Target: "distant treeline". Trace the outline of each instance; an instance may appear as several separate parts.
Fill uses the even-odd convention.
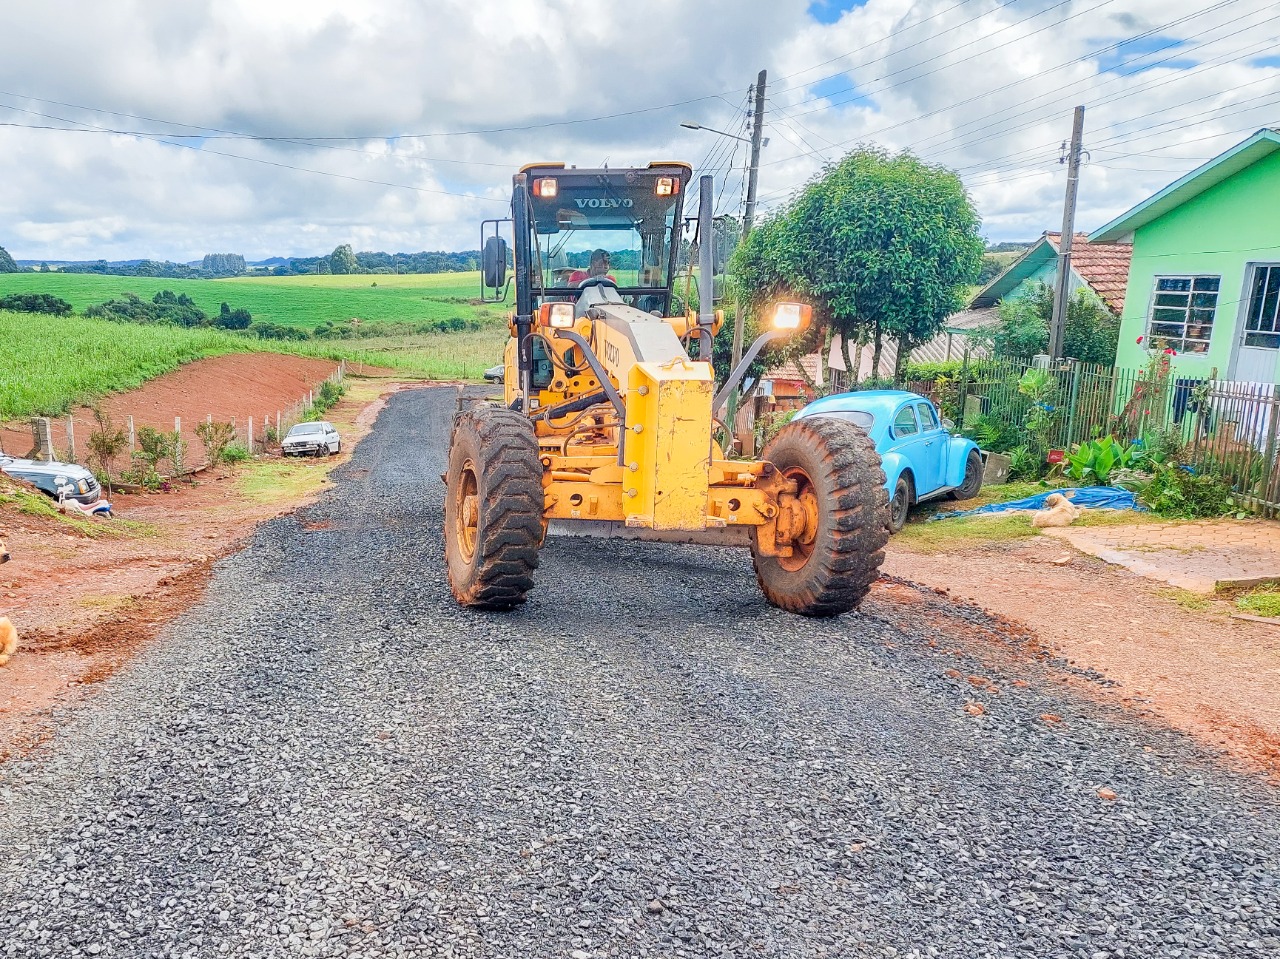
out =
[[[474,271],[480,268],[480,254],[478,250],[457,252],[427,251],[415,253],[353,252],[350,246],[344,243],[327,256],[290,259],[287,264],[273,267],[271,275],[343,274],[426,274]]]
[[[87,308],[83,314],[88,317],[146,325],[161,324],[190,328],[213,327],[262,339],[282,340],[337,339],[357,339],[366,337],[451,332],[480,329],[480,321],[474,317],[453,317],[413,323],[362,323],[336,324],[330,321],[319,324],[312,330],[266,321],[254,321],[248,309],[231,307],[223,301],[219,313],[211,317],[198,307],[189,295],[162,289],[149,301],[130,293]],[[25,294],[0,300],[0,309],[67,315],[71,312],[71,304],[45,294]]]

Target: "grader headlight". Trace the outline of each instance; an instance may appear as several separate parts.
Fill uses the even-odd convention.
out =
[[[776,304],[772,320],[772,325],[775,330],[790,332],[800,332],[808,328],[811,320],[811,307],[806,304],[791,302],[781,302]]]
[[[558,181],[554,178],[548,177],[544,177],[533,180],[532,192],[534,196],[544,199],[549,199],[557,197],[558,193]]]
[[[541,325],[559,329],[565,329],[572,328],[575,322],[574,309],[574,304],[566,302],[543,304],[539,309]]]

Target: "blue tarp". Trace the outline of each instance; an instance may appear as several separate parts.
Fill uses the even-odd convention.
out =
[[[1122,488],[1097,486],[1068,489],[1048,490],[1022,499],[996,504],[991,504],[965,511],[936,513],[931,520],[1022,510],[1038,510],[1044,508],[1045,500],[1054,493],[1060,493],[1078,507],[1135,510],[1143,510],[1133,492]]]

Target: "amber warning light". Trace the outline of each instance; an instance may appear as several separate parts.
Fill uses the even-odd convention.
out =
[[[679,193],[680,186],[680,182],[677,178],[671,177],[660,177],[656,179],[655,195],[660,196],[672,196]]]
[[[540,178],[533,181],[533,195],[540,198],[553,198],[557,196],[558,192],[558,181],[554,178]]]

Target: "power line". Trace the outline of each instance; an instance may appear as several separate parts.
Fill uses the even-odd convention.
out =
[[[1040,71],[1039,76],[1081,63],[1117,50],[1123,46],[1159,33],[1204,15],[1234,4],[1240,0],[1221,0],[1210,7],[1156,26]],[[855,137],[833,143],[832,147],[839,147],[882,134],[906,125],[953,111],[957,108],[986,98],[1025,83],[1025,78],[1020,78],[965,99],[874,130],[862,133]],[[801,158],[803,154],[769,161],[770,165]],[[873,93],[882,93],[893,87],[888,87]]]
[[[421,187],[307,168],[268,159],[247,156],[209,149],[202,146],[168,140],[161,134],[130,134],[160,144],[194,151],[199,153],[243,160],[279,168],[345,180],[408,190],[421,193],[454,196],[464,198],[504,203],[508,200],[475,194]],[[90,129],[70,132],[91,132],[114,135],[116,132],[87,122],[43,114],[16,107],[0,104],[2,108],[43,116],[66,123],[73,123]]]

